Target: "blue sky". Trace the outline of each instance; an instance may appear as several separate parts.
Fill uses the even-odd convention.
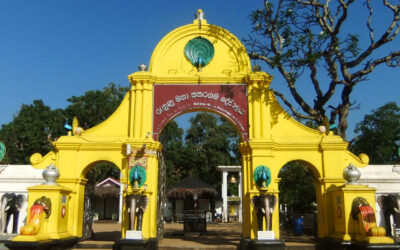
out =
[[[78,96],[91,89],[103,89],[110,81],[124,86],[129,86],[127,76],[137,70],[137,66],[142,62],[148,65],[152,52],[159,40],[169,32],[178,27],[192,22],[194,14],[199,7],[204,10],[207,22],[225,28],[241,39],[247,36],[251,28],[248,16],[250,12],[262,6],[262,0],[245,1],[241,0],[217,0],[191,1],[187,0],[153,1],[123,1],[119,0],[99,1],[78,0],[62,1],[44,0],[38,1],[16,0],[16,1],[0,1],[0,124],[10,123],[22,104],[30,104],[35,99],[42,99],[45,104],[53,108],[65,108],[69,103],[65,100],[74,95]],[[370,77],[369,81],[360,84],[354,91],[353,97],[360,105],[360,109],[352,111],[349,118],[350,127],[348,131],[350,135],[355,123],[361,121],[364,115],[390,101],[395,101],[400,104],[399,69],[389,69],[380,67]],[[285,85],[278,75],[272,72],[275,78],[271,86],[285,92]],[[263,70],[271,73],[264,65]]]

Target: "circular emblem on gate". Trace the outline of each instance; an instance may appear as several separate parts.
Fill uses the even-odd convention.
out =
[[[271,181],[271,173],[268,167],[263,165],[259,165],[254,171],[253,176],[254,181],[259,188],[267,188]]]
[[[65,216],[66,210],[65,206],[62,206],[61,213],[61,217],[64,218]]]
[[[3,159],[6,153],[6,148],[3,142],[0,142],[0,161]]]
[[[146,171],[142,166],[138,165],[137,165],[133,167],[132,167],[129,172],[129,180],[131,184],[134,188],[139,188],[143,186],[146,181],[147,175]]]
[[[202,67],[204,67],[209,64],[214,55],[214,48],[211,42],[208,40],[202,37],[196,37],[188,42],[185,47],[184,52],[185,55],[192,65],[196,67],[200,72]]]

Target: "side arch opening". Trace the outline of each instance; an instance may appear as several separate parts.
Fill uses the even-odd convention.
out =
[[[87,180],[84,191],[83,204],[83,214],[82,237],[84,239],[103,240],[109,240],[113,241],[121,238],[121,219],[122,203],[123,199],[121,189],[120,179],[121,171],[115,164],[109,161],[101,160],[89,164],[82,172],[82,174]],[[107,228],[105,232],[104,223],[107,223]]]
[[[318,185],[317,181],[319,177],[319,172],[313,165],[306,161],[302,160],[296,160],[286,163],[280,170],[278,176],[280,178],[279,187],[280,230],[282,239],[301,241],[312,241],[317,235],[317,209],[318,203],[317,199]]]

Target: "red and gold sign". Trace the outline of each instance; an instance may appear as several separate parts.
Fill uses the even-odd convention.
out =
[[[184,112],[191,110],[208,110],[217,113],[230,120],[239,130],[243,140],[247,141],[248,137],[248,111],[247,88],[246,84],[202,85],[189,85],[181,84],[177,85],[159,84],[155,84],[154,87],[153,138],[157,140],[162,128],[172,119]]]

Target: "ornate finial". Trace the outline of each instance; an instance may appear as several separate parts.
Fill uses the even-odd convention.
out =
[[[204,11],[203,13],[202,9],[198,9],[196,13],[195,14],[195,19],[198,20],[204,20]]]
[[[343,172],[343,176],[346,181],[347,181],[346,184],[355,185],[360,178],[361,177],[361,173],[358,169],[358,168],[354,166],[354,165],[350,163],[349,166],[346,167]]]
[[[138,67],[139,71],[147,71],[147,66],[143,63],[141,63]]]
[[[202,9],[198,9],[198,10],[195,15],[195,20],[198,20],[199,29],[201,29],[201,21],[204,20],[204,11],[203,13]]]
[[[44,185],[57,185],[59,184],[55,181],[59,178],[60,174],[58,169],[55,165],[51,164],[43,171],[42,175],[45,181],[43,184]]]

